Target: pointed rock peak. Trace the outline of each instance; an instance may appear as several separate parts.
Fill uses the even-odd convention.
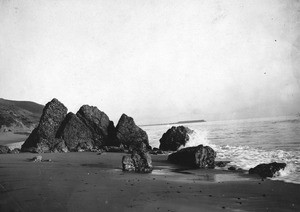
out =
[[[53,100],[47,103],[43,110],[43,112],[39,122],[39,124],[26,140],[24,144],[22,145],[22,149],[23,151],[29,148],[29,149],[33,147],[38,149],[37,151],[45,152],[52,148],[57,142],[56,136],[61,125],[67,114],[67,108],[60,102],[56,99],[53,99]]]
[[[118,143],[122,144],[125,148],[134,149],[140,148],[142,142],[143,143],[144,143],[148,149],[152,148],[150,147],[148,137],[146,132],[136,125],[132,117],[127,116],[126,114],[122,114],[117,125],[116,130],[116,136]]]
[[[109,118],[105,113],[101,111],[96,107],[87,105],[83,105],[76,114],[79,119],[89,128],[93,135],[93,139],[98,147],[102,146],[107,142],[108,136],[108,129],[110,122]]]
[[[134,119],[131,117],[123,113],[120,118],[118,122],[117,126],[122,123],[125,122],[129,122],[135,125]]]
[[[80,108],[76,114],[79,118],[86,118],[91,119],[92,117],[102,119],[109,120],[109,118],[104,112],[100,110],[95,106],[84,105],[80,107]]]
[[[55,98],[54,97],[51,101],[46,104],[43,110],[43,113],[50,108],[52,109],[55,108],[61,108],[59,109],[66,111],[67,113],[67,109],[68,110],[66,106],[57,99]]]
[[[78,118],[73,112],[69,112],[66,116],[67,117],[64,119],[68,119],[68,120],[72,118],[76,118],[74,117]]]

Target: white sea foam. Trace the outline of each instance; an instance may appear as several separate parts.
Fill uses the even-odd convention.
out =
[[[185,147],[196,146],[201,144],[205,146],[211,146],[217,153],[217,160],[227,160],[231,161],[227,166],[235,166],[247,170],[261,163],[279,162],[283,162],[288,165],[284,170],[280,171],[278,176],[272,179],[296,183],[300,183],[300,119],[293,117],[277,117],[279,118],[256,119],[246,120],[226,121],[186,124],[186,126],[194,131]],[[151,146],[155,147],[159,147],[159,140],[162,136],[171,126],[164,125],[152,126],[145,129],[149,137]]]
[[[213,148],[217,153],[217,160],[228,160],[232,161],[227,166],[235,166],[242,169],[247,170],[256,166],[261,163],[282,162],[287,163],[287,167],[283,170],[281,170],[276,174],[278,175],[272,179],[275,180],[282,180],[287,182],[300,183],[300,179],[297,174],[300,170],[300,152],[298,151],[271,150],[266,150],[247,146],[217,145],[212,143],[208,138],[208,131],[202,130],[195,130],[190,136],[189,140],[184,147],[182,146],[181,148],[188,147],[197,146],[201,144],[205,146],[209,146]]]
[[[201,144],[205,146],[209,145],[212,146],[212,145],[207,138],[208,132],[209,131],[193,130],[193,133],[189,134],[189,139],[185,145],[186,146],[182,146],[179,148],[191,147],[201,145]]]

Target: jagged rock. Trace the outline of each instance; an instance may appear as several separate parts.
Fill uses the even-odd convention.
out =
[[[104,145],[108,142],[108,127],[110,126],[110,122],[109,118],[105,113],[101,111],[96,107],[91,106],[87,105],[83,105],[76,114],[81,121],[85,124],[92,133],[92,137],[94,141],[94,145],[97,147],[100,147]]]
[[[74,113],[70,112],[71,113],[68,113],[61,126],[58,133],[57,137],[58,137],[64,140],[65,142],[66,147],[71,151],[77,151],[77,147],[80,146],[79,144],[84,143],[91,143],[93,147],[93,139],[92,141],[93,136],[91,131],[90,130]],[[81,149],[83,149],[85,145],[81,145],[80,150]]]
[[[8,153],[12,154],[16,154],[20,153],[21,150],[19,148],[15,148]]]
[[[33,151],[34,147],[36,152],[45,152],[50,150],[58,141],[56,138],[56,135],[61,124],[65,117],[67,113],[67,108],[60,102],[55,98],[46,104],[43,110],[43,113],[40,119],[39,124],[32,132],[26,140],[22,146],[22,151]]]
[[[76,151],[80,152],[85,151],[92,151],[94,149],[93,142],[92,140],[87,140],[82,142],[81,142],[77,145],[76,150]]]
[[[274,163],[264,164],[260,164],[253,168],[250,168],[249,170],[249,174],[256,174],[263,178],[269,177],[273,177],[277,175],[279,170],[284,169],[285,169],[286,165],[286,163],[282,163],[272,162]]]
[[[53,152],[59,152],[64,153],[68,152],[68,147],[66,145],[64,140],[62,139],[60,139],[60,142],[59,142],[55,145],[54,146],[51,150]]]
[[[0,145],[0,154],[5,154],[10,153],[10,149],[6,146]]]
[[[180,146],[185,146],[186,142],[188,141],[190,137],[189,136],[193,131],[186,127],[182,126],[177,126],[179,127],[172,126],[171,128],[167,130],[167,132],[163,134],[162,138],[159,140],[160,142],[159,150],[160,149],[164,151],[176,151],[178,150]]]
[[[123,114],[120,119],[117,125],[116,130],[116,136],[118,143],[118,144],[122,144],[125,148],[131,150],[129,151],[133,151],[135,150],[140,151],[140,149],[146,147],[147,150],[151,149],[151,147],[149,144],[148,137],[147,133],[136,125],[133,119],[125,114]],[[143,143],[144,144],[146,145],[144,147]]]
[[[215,166],[215,161],[216,153],[211,147],[207,146],[199,145],[200,146],[192,147],[188,147],[177,151],[177,152],[173,153],[168,156],[168,161],[174,163],[183,165],[196,168],[214,168]]]
[[[135,152],[130,155],[127,155],[123,156],[122,161],[122,167],[123,171],[132,171],[142,173],[151,173],[153,169],[152,166],[152,160],[150,154],[147,152]]]

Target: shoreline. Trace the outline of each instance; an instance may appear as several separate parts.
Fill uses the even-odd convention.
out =
[[[10,148],[10,150],[17,148],[21,149],[21,147],[24,142],[25,141],[21,141],[19,142],[14,142],[3,144],[6,146]],[[291,180],[285,179],[274,177],[272,178],[268,178],[268,180],[274,181],[278,181],[286,183],[290,183],[300,185],[300,182],[293,181]],[[243,169],[239,171],[237,169],[235,172],[240,174],[243,173],[247,176],[248,174],[248,170]],[[215,167],[215,170],[228,171],[228,166],[227,166],[223,168],[217,167]],[[217,158],[216,157],[216,161],[223,161],[223,159]],[[52,153],[44,153],[47,154],[54,154]],[[25,154],[23,153],[18,153],[21,154]],[[77,152],[73,152],[71,153],[75,153]],[[36,153],[32,153],[30,154],[34,154]],[[152,157],[154,156],[152,155],[151,155]],[[67,153],[62,153],[65,154]],[[124,152],[123,154],[125,154]]]
[[[0,205],[1,211],[19,210],[24,211],[133,211],[200,211],[222,211],[226,210],[247,211],[260,211],[264,210],[277,211],[300,211],[300,185],[280,181],[266,180],[242,173],[215,169],[209,170],[191,170],[166,162],[166,155],[152,155],[154,170],[152,174],[144,174],[121,172],[121,159],[124,153],[103,153],[99,155],[93,152],[72,152],[70,153],[45,153],[41,154],[45,160],[51,159],[51,162],[43,162],[37,163],[28,161],[38,154],[31,153],[9,154],[1,155],[0,165],[1,169],[0,182]]]

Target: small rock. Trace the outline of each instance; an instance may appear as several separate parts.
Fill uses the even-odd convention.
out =
[[[215,166],[218,167],[222,167],[220,168],[224,167],[229,163],[231,162],[229,161],[215,161]]]
[[[264,178],[269,177],[273,177],[277,175],[279,170],[284,169],[285,169],[286,165],[286,163],[282,163],[272,162],[274,163],[264,164],[260,164],[253,168],[249,169],[249,174],[255,174],[259,175],[259,176]]]
[[[42,162],[42,157],[43,156],[40,155],[36,156],[33,158],[32,159],[33,162]]]
[[[237,170],[236,169],[236,167],[232,166],[231,165],[228,169],[228,170],[233,171]]]
[[[6,146],[0,145],[0,154],[6,154],[10,152],[10,149]]]
[[[143,173],[148,173],[152,172],[152,162],[150,154],[146,152],[134,152],[134,153],[129,156],[130,155],[123,156],[122,161],[122,167],[123,171],[133,171]]]
[[[22,149],[16,148],[15,148],[8,153],[13,154],[19,154],[21,150]]]

